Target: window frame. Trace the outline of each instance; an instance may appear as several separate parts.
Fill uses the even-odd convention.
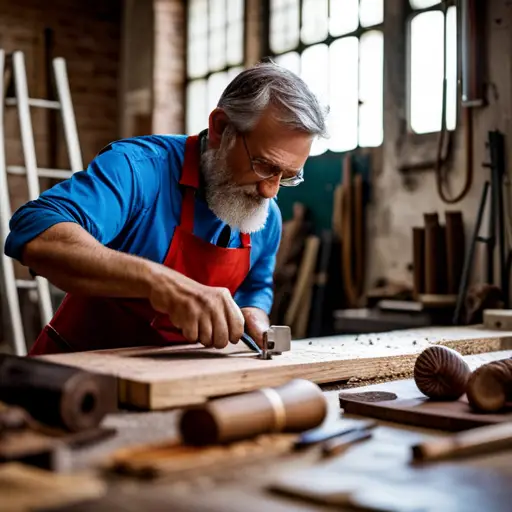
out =
[[[188,46],[190,11],[190,6],[191,0],[186,0],[185,11],[184,34],[185,45],[184,60],[185,64],[184,69],[184,103],[185,103],[183,124],[185,133],[188,132],[187,121],[187,117],[188,113],[187,109],[189,85],[193,82],[201,80],[208,82],[211,76],[220,73],[226,73],[235,68],[239,67],[246,68],[248,47],[247,37],[248,15],[248,0],[242,0],[243,11],[242,20],[242,61],[238,64],[230,64],[226,63],[225,67],[214,70],[208,69],[207,73],[199,76],[190,77],[188,68],[189,44]],[[209,14],[211,0],[207,0],[208,11],[207,18],[209,23]],[[210,28],[208,22],[208,42],[209,40]],[[223,0],[227,6],[229,0]],[[227,29],[227,23],[224,28]]]
[[[411,60],[411,23],[414,18],[419,15],[428,12],[444,11],[443,4],[446,3],[446,11],[450,7],[457,7],[457,0],[442,0],[437,4],[426,8],[414,9],[411,5],[409,0],[402,0],[406,3],[404,4],[405,12],[405,25],[404,29],[405,37],[405,47],[406,51],[405,58],[405,97],[406,129],[409,136],[418,142],[433,138],[437,139],[441,130],[434,132],[422,133],[418,133],[413,130],[411,126],[411,68],[410,64]],[[457,100],[455,110],[455,128],[449,131],[456,134],[460,121],[459,84],[457,84]],[[457,35],[457,56],[459,52],[459,35]],[[457,9],[456,15],[458,20],[460,9]],[[444,57],[446,60],[446,47],[444,47]],[[442,23],[447,23],[444,19]]]
[[[271,47],[271,0],[265,0],[263,13],[265,29],[262,34],[263,39],[262,44],[263,55],[270,57],[272,59],[288,53],[297,52],[300,58],[305,49],[309,48],[316,45],[324,44],[329,47],[333,42],[344,38],[355,37],[360,41],[361,36],[367,32],[376,31],[380,31],[383,36],[383,96],[382,100],[383,116],[383,136],[382,141],[379,146],[359,146],[359,133],[357,138],[358,142],[356,147],[347,151],[334,151],[329,148],[324,152],[317,156],[321,156],[329,154],[334,155],[338,155],[353,151],[377,151],[383,148],[385,140],[385,108],[386,86],[385,72],[386,66],[386,39],[385,35],[386,15],[386,0],[383,0],[383,21],[378,24],[366,27],[362,27],[359,19],[357,29],[339,36],[333,36],[328,33],[327,37],[322,40],[311,43],[303,43],[301,37],[302,24],[303,14],[302,10],[304,0],[298,0],[299,6],[299,36],[297,46],[288,49],[279,53],[274,52]],[[327,11],[329,20],[330,8],[330,0],[327,0]],[[361,89],[358,86],[358,95]]]

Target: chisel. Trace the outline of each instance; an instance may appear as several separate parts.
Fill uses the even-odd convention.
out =
[[[257,344],[245,331],[241,338],[241,341],[247,345],[250,349],[259,354],[263,353],[261,349]]]

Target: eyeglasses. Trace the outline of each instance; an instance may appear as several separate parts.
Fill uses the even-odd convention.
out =
[[[297,172],[293,172],[293,175],[287,177],[287,174],[290,175],[290,171],[283,170],[278,166],[270,164],[267,162],[263,162],[257,158],[252,157],[247,145],[246,139],[244,134],[242,134],[243,143],[251,165],[252,170],[256,175],[264,180],[277,176],[281,174],[280,185],[286,187],[294,187],[305,181],[303,176],[304,172],[302,168]]]

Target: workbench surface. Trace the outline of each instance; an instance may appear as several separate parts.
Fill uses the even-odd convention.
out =
[[[427,438],[444,434],[440,432],[380,422],[372,439],[354,446],[344,455],[322,463],[317,452],[288,455],[275,462],[262,462],[238,466],[213,473],[201,472],[192,478],[167,478],[155,481],[147,481],[130,478],[108,478],[109,490],[101,500],[83,503],[52,510],[63,510],[76,512],[161,510],[226,512],[243,510],[249,512],[274,511],[279,512],[331,510],[333,508],[269,492],[266,487],[275,475],[288,473],[301,467],[311,466],[315,460],[340,473],[340,479],[345,475],[385,474],[387,478],[396,479],[397,486],[404,486],[404,480],[411,479],[411,492],[418,492],[418,475],[414,476],[407,464],[410,454],[410,446]],[[440,496],[443,511],[462,510],[466,511],[483,510],[509,510],[512,493],[491,475],[483,475],[474,472],[488,468],[510,479],[512,475],[511,452],[468,459],[454,463],[438,464],[424,474],[423,489],[429,489],[427,481],[434,479],[448,493],[454,492],[456,507],[451,506]],[[118,435],[93,447],[74,451],[72,461],[74,469],[83,469],[100,462],[110,453],[121,447],[167,440],[176,434],[177,412],[124,412],[109,416],[103,425],[118,428]],[[401,398],[410,398],[419,392],[412,381],[395,381],[345,391],[352,392],[382,390],[394,392]],[[340,417],[338,390],[324,390],[329,406],[329,413],[326,422],[335,420]]]

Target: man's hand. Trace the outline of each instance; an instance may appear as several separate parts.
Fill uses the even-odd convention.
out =
[[[169,316],[172,323],[181,330],[184,337],[191,342],[199,341],[206,347],[224,348],[229,342],[238,343],[244,331],[244,317],[241,311],[234,301],[228,289],[205,286],[176,272],[162,269],[161,275],[154,280],[149,299],[154,309]]]
[[[148,298],[154,309],[169,316],[173,324],[181,330],[185,338],[192,342],[199,341],[206,346],[225,347],[229,341],[237,344],[244,331],[244,317],[227,289],[204,286],[178,272],[146,259],[110,249],[102,245],[81,227],[73,223],[60,223],[51,227],[26,245],[24,252],[24,264],[66,292],[83,295],[119,298]]]
[[[261,309],[253,307],[247,307],[241,309],[245,322],[245,330],[262,349],[263,345],[263,333],[269,329],[270,323],[268,315]]]

